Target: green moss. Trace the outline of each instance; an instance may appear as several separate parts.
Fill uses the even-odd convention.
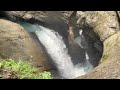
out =
[[[30,63],[23,61],[8,60],[3,60],[1,61],[0,62],[0,68],[5,68],[10,70],[16,72],[16,73],[18,77],[18,78],[23,79],[52,79],[51,73],[49,72],[43,71],[45,72],[40,72],[38,69],[33,67]]]
[[[106,55],[105,53],[100,61],[100,63],[103,63],[105,59],[106,60],[109,56],[111,54],[106,53]]]
[[[106,44],[106,48],[108,48],[113,44],[108,43]]]

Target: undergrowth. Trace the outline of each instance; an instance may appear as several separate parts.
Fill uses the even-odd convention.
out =
[[[1,60],[0,63],[0,68],[8,69],[15,72],[18,78],[21,79],[52,79],[51,73],[49,72],[43,71],[45,72],[41,72],[38,70],[39,69],[34,67],[29,63],[24,61],[18,60],[20,61],[10,60]]]

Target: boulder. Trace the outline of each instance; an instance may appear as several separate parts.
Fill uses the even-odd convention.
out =
[[[119,53],[120,55],[120,49],[119,51],[120,45],[120,40],[119,36],[120,38],[119,23],[120,23],[118,19],[119,19],[118,16],[115,11],[92,11],[90,12],[84,12],[84,15],[82,12],[82,15],[85,19],[83,24],[87,23],[87,25],[91,27],[94,32],[99,36],[101,41],[103,41],[103,53],[102,58],[101,58],[98,66],[96,67],[90,72],[85,75],[79,77],[76,79],[120,79],[120,57]],[[79,24],[80,24],[82,19],[79,19]],[[91,36],[92,38],[92,35],[88,35]],[[97,47],[99,48],[98,45]]]
[[[78,21],[77,22],[77,23],[82,25],[85,24],[89,25],[94,31],[96,33],[97,33],[100,38],[101,41],[103,41],[118,31],[119,31],[119,27],[118,18],[115,11],[87,11],[85,12],[78,12],[77,14],[79,17]]]
[[[43,53],[42,47],[39,42],[35,36],[32,36],[35,34],[29,33],[26,31],[25,31],[23,27],[18,24],[15,23],[7,20],[1,19],[0,20],[0,59],[6,59],[21,60],[25,60],[29,61],[33,63],[33,65],[40,67],[41,71],[42,70],[50,69],[50,65],[47,60],[48,59],[44,52]]]
[[[120,79],[120,49],[119,51],[120,45],[120,31],[110,37],[104,41],[104,51],[103,56],[100,61],[100,64],[92,71],[85,75],[79,77],[76,79]]]

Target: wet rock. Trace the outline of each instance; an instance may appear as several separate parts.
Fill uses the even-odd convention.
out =
[[[120,58],[119,60],[120,56],[120,49],[119,51],[120,45],[120,37],[119,39],[120,35],[120,31],[118,31],[118,32],[110,37],[104,41],[104,50],[102,58],[101,58],[99,66],[97,66],[94,70],[87,74],[83,76],[77,78],[82,79],[120,79]]]
[[[68,33],[67,32],[68,26],[67,28],[68,19],[72,12],[73,11],[3,11],[5,17],[9,18],[8,19],[12,21],[16,21],[20,19],[21,20],[26,21],[33,24],[33,23],[42,25],[42,26],[50,28],[60,33],[62,36],[67,37]]]
[[[118,17],[115,11],[93,11],[89,12],[87,11],[83,13],[83,17],[80,17],[83,18],[84,16],[85,20],[81,19],[79,21],[79,23],[83,23],[81,24],[88,26],[86,25],[90,26],[91,29],[90,30],[94,31],[100,38],[101,42],[102,40],[104,45],[103,52],[103,54],[99,64],[97,67],[87,74],[79,77],[76,79],[119,79],[120,77],[120,65],[119,67],[120,59],[119,61],[120,55],[119,57],[120,51],[119,52],[120,44],[120,40],[119,35],[120,37],[119,25],[120,21],[119,23]],[[100,49],[99,44],[100,44],[99,42],[95,42],[94,45],[97,49]],[[89,34],[88,34],[91,38],[93,36]]]

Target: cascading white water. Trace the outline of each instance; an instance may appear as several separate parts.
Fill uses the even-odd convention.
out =
[[[38,29],[40,30],[38,31],[39,30],[35,31],[35,32],[38,37],[40,41],[45,47],[48,53],[51,57],[56,65],[56,66],[61,74],[64,78],[68,78],[71,79],[77,77],[81,75],[84,75],[87,71],[86,72],[86,67],[87,65],[87,68],[90,63],[86,62],[86,66],[83,67],[79,66],[81,65],[79,64],[75,66],[73,64],[71,60],[71,58],[68,53],[68,51],[65,44],[62,39],[62,38],[59,34],[54,31],[47,28],[41,27],[43,26],[36,26],[38,25],[34,26]]]
[[[85,63],[78,63],[78,64],[74,66],[70,56],[69,56],[67,48],[64,42],[63,41],[62,36],[61,36],[56,32],[54,31],[39,25],[34,25],[27,23],[20,22],[23,27],[30,32],[35,32],[35,33],[40,41],[44,46],[47,52],[51,57],[53,61],[58,69],[62,77],[65,78],[71,79],[85,74],[89,71],[93,69],[93,67],[89,62],[89,57],[86,51],[85,54],[86,59]],[[79,32],[80,36],[75,40],[82,48],[84,48],[81,41],[82,41],[82,31]]]
[[[75,42],[82,48],[84,49],[89,47],[88,46],[85,40],[85,37],[82,35],[83,31],[84,30],[79,30],[79,36],[75,38]]]

